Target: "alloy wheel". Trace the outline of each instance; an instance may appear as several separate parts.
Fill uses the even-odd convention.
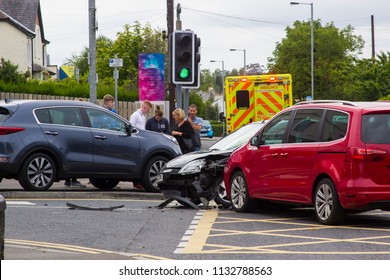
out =
[[[37,188],[44,188],[52,181],[54,170],[53,172],[53,167],[50,161],[43,157],[35,157],[29,164],[27,168],[27,174],[29,182]]]
[[[327,220],[330,216],[332,214],[333,204],[333,194],[331,189],[329,185],[324,183],[319,186],[317,191],[316,194],[316,201],[315,205],[316,209],[316,212],[318,216],[321,220]]]
[[[236,176],[233,180],[231,184],[231,200],[234,207],[238,209],[241,209],[245,203],[246,195],[246,188],[244,179],[240,176]]]

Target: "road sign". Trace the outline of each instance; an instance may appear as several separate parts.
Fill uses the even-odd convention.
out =
[[[123,67],[123,59],[121,58],[110,58],[109,61],[109,66],[112,67]]]

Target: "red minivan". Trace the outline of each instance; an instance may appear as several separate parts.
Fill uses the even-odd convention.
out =
[[[364,211],[374,209],[390,210],[390,102],[354,102],[331,100],[301,102],[284,110],[275,116],[245,145],[232,154],[224,170],[224,177],[227,193],[231,200],[234,210],[240,212],[248,212],[254,209],[257,199],[302,206],[314,206],[317,219],[321,224],[338,224],[343,222],[346,213],[350,210]]]

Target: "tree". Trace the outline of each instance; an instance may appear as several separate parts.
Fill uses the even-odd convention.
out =
[[[66,58],[63,63],[65,64],[63,65],[70,65],[74,66],[79,69],[79,72],[80,76],[88,75],[89,71],[88,58],[89,54],[89,50],[87,47],[83,47],[85,48],[78,54],[75,52],[72,54],[70,58]]]
[[[134,90],[138,90],[138,55],[141,53],[163,53],[167,60],[167,41],[164,39],[160,30],[154,29],[148,24],[143,28],[137,21],[133,26],[129,25],[125,25],[123,31],[117,33],[117,38],[113,44],[113,53],[118,54],[118,57],[123,59],[123,67],[119,69],[120,76],[127,81],[127,87]]]
[[[99,77],[98,87],[101,85],[113,84],[113,69],[109,67],[109,58],[113,58],[116,54],[118,58],[123,58],[123,67],[118,68],[120,78],[117,83],[126,90],[131,92],[138,91],[138,55],[141,53],[163,53],[167,60],[167,42],[163,36],[161,31],[157,29],[152,29],[150,25],[146,24],[143,28],[140,23],[136,22],[133,26],[127,24],[123,27],[123,31],[117,33],[117,38],[112,40],[104,36],[99,36],[96,41],[96,66]],[[69,58],[65,60],[65,64],[77,66],[80,70],[80,75],[86,75],[89,71],[88,60],[89,50],[86,46],[79,54],[74,54]]]
[[[4,81],[6,83],[11,83],[15,84],[19,83],[24,82],[26,81],[25,76],[21,73],[18,72],[18,65],[13,64],[10,60],[6,60],[2,57],[0,60],[0,80]]]
[[[214,82],[214,79],[209,69],[201,69],[200,82],[200,86],[199,90],[207,92],[209,88],[213,86]]]
[[[347,98],[344,85],[349,78],[349,74],[352,68],[354,60],[361,51],[365,43],[362,38],[353,34],[353,28],[350,26],[340,30],[335,27],[333,23],[329,23],[323,26],[319,20],[313,21],[314,27],[314,95],[315,99]],[[310,21],[306,22],[296,21],[292,27],[286,27],[286,37],[276,44],[276,47],[273,53],[274,57],[268,59],[268,68],[271,73],[291,73],[293,78],[293,93],[296,100],[304,100],[306,96],[311,95],[311,42]]]
[[[390,80],[386,77],[390,77],[390,52],[386,53],[382,52],[377,55],[375,59],[367,59],[357,60],[351,71],[350,78],[346,87],[347,92],[350,100],[357,100],[374,101],[380,99],[385,99],[390,100]]]

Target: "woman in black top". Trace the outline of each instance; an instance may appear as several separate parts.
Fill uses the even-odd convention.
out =
[[[187,146],[184,142],[183,138],[190,139],[190,141],[193,134],[193,130],[191,124],[187,121],[185,119],[185,113],[183,109],[179,108],[178,108],[173,111],[172,115],[175,121],[175,124],[172,130],[171,135],[175,137],[177,140],[181,149],[182,153],[185,154],[191,152],[191,148],[187,147]]]

